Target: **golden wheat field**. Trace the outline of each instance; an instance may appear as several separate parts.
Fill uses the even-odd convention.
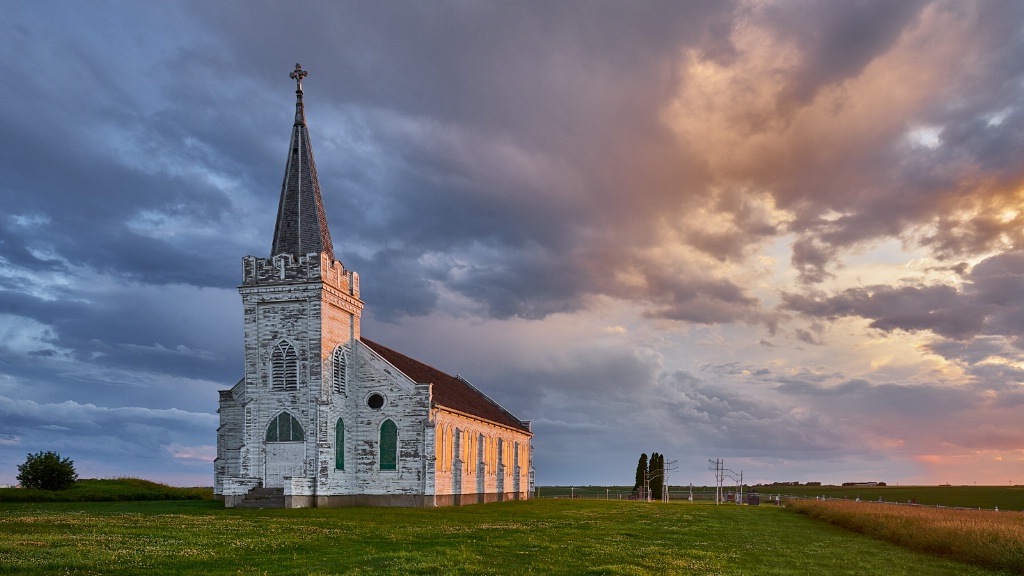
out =
[[[1012,570],[1018,573],[1024,572],[1024,513],[944,508],[844,500],[789,500],[785,506],[815,519],[891,542],[911,549],[943,556],[971,563]]]

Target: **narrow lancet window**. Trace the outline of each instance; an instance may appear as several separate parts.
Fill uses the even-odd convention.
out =
[[[347,369],[347,349],[343,346],[339,346],[334,350],[333,357],[333,384],[334,392],[341,394],[346,393]]]
[[[392,420],[385,420],[382,424],[380,430],[380,470],[397,470],[398,436],[398,431],[397,426]]]
[[[344,470],[345,433],[344,424],[343,420],[339,418],[336,424],[335,453],[335,470]]]

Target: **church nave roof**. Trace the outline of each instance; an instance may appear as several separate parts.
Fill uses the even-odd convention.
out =
[[[530,433],[529,427],[483,393],[462,379],[452,376],[364,337],[361,341],[403,373],[417,383],[433,383],[433,401],[438,405],[524,432]]]

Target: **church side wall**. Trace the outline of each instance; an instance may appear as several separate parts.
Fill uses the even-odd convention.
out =
[[[528,498],[528,467],[531,435],[441,408],[435,418],[436,449],[434,466],[435,472],[435,489],[437,505],[456,505]]]

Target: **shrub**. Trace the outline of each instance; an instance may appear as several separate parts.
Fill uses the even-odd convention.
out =
[[[51,451],[45,453],[41,451],[35,454],[28,454],[25,463],[18,466],[19,473],[17,477],[22,487],[49,490],[63,490],[72,486],[77,478],[77,473],[70,458],[61,459],[60,455]]]

